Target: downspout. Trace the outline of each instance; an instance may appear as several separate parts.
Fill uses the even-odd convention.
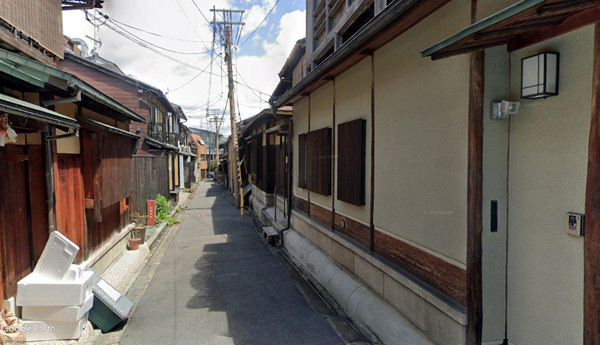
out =
[[[53,130],[53,126],[47,126],[47,131],[42,133],[42,138],[45,145],[45,179],[47,199],[48,215],[48,229],[49,233],[50,233],[56,230],[55,223],[55,211],[54,204],[55,206],[54,186],[53,163],[53,148],[51,140],[48,140],[48,137],[51,137]]]

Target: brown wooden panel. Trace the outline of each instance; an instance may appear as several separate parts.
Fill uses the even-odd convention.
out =
[[[307,158],[306,153],[306,142],[307,134],[300,134],[298,137],[298,148],[299,146],[298,153],[298,188],[307,188],[307,184],[306,177],[307,171],[306,160]]]
[[[4,148],[0,148],[0,176],[9,177],[0,179],[0,189],[4,192],[0,200],[0,213],[2,213],[2,221],[0,225],[2,236],[1,240],[2,244],[4,277],[4,295],[9,296],[16,294],[16,282],[31,272],[32,259],[30,218],[28,212],[28,165],[27,160],[17,162],[4,160],[8,157],[16,155],[26,155],[24,146],[8,145]]]
[[[92,253],[103,245],[111,236],[122,228],[121,219],[121,206],[119,201],[117,203],[101,209],[102,215],[102,222],[96,222],[94,219],[94,214],[93,210],[86,210],[86,215],[88,231],[88,244],[89,252]]]
[[[346,202],[356,205],[361,206],[365,204],[365,171],[366,143],[366,120],[362,119],[359,119],[338,125],[338,149],[337,186],[337,199]]]
[[[326,226],[330,228],[332,228],[332,211],[324,208],[324,207],[315,204],[311,202],[310,205],[310,217],[318,221]]]
[[[367,248],[371,247],[370,246],[370,241],[371,231],[370,226],[363,224],[348,217],[335,213],[334,216],[334,229],[339,232],[349,237]],[[341,228],[342,218],[345,223],[345,228]]]
[[[375,239],[374,248],[376,253],[409,272],[446,295],[454,299],[462,305],[466,305],[466,273],[465,271],[422,250],[375,230]]]
[[[319,194],[327,196],[331,194],[331,162],[332,158],[331,149],[331,128],[324,128],[307,133],[307,158],[308,190]]]
[[[584,262],[585,267],[584,276],[584,345],[600,345],[600,224],[600,195],[598,191],[600,187],[600,68],[600,22],[595,23],[593,71],[592,102],[592,107],[588,153],[588,162],[585,209],[585,215]]]
[[[33,260],[37,262],[44,248],[48,238],[48,212],[46,200],[45,168],[44,151],[42,145],[28,145],[28,168],[29,196],[31,220],[31,229],[33,236]]]
[[[81,158],[79,155],[57,155],[54,163],[55,175],[56,224],[56,229],[66,236],[81,248],[76,259],[81,260],[86,254],[84,241],[86,229],[84,188]]]
[[[136,212],[146,216],[147,211],[146,204],[147,200],[155,199],[158,193],[168,198],[169,193],[168,174],[168,161],[166,156],[162,157],[147,157],[135,156],[131,162],[132,168],[132,172],[131,185],[132,189],[131,206],[131,212]]]
[[[307,200],[294,196],[294,207],[298,210],[306,214],[310,213],[309,212],[309,204]]]

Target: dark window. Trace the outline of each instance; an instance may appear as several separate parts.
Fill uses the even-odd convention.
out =
[[[306,140],[307,161],[308,181],[308,190],[323,195],[331,195],[331,160],[332,156],[331,151],[331,128],[324,128],[319,130],[308,132]]]
[[[338,125],[338,154],[337,177],[337,199],[342,201],[361,206],[365,204],[365,165],[366,143],[366,120],[359,119]]]
[[[299,147],[298,151],[298,157],[299,161],[298,166],[299,170],[298,175],[298,187],[305,189],[307,188],[306,177],[306,140],[307,134],[300,134],[298,138],[298,143]]]

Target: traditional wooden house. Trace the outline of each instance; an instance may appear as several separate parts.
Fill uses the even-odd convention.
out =
[[[146,122],[132,122],[129,127],[129,131],[143,138],[138,142],[133,161],[133,189],[132,210],[142,214],[146,214],[146,201],[155,198],[158,193],[164,196],[175,195],[180,185],[179,138],[179,116],[177,110],[159,89],[124,74],[115,64],[96,55],[91,57],[81,57],[67,52],[61,64],[61,69],[73,73],[116,100],[145,120]]]
[[[77,261],[91,260],[96,262],[98,252],[106,254],[125,233],[119,231],[130,224],[129,214],[132,153],[140,136],[128,132],[130,121],[143,121],[143,118],[73,75],[7,51],[0,50],[0,108],[4,130],[8,132],[8,126],[18,135],[13,142],[0,137],[4,144],[0,149],[0,166],[3,196],[0,206],[0,236],[2,244],[0,259],[2,294],[0,301],[15,294],[17,281],[31,271],[43,248],[50,232],[56,230],[64,234],[80,247]]]
[[[289,154],[288,139],[288,132],[292,111],[291,107],[283,107],[274,114],[271,109],[266,109],[246,121],[239,130],[240,156],[243,161],[242,171],[244,186],[250,185],[249,205],[258,216],[266,222],[271,219],[276,220],[278,211],[280,221],[287,219],[284,215],[288,198],[287,192],[288,188],[288,167],[286,158]]]
[[[598,132],[600,76],[600,4],[596,1],[509,0],[397,1],[342,1],[308,0],[307,5],[306,76],[272,102],[274,106],[293,105],[294,167],[292,229],[285,232],[285,246],[358,322],[367,324],[385,343],[494,344],[599,344],[598,318],[600,314],[598,241]]]

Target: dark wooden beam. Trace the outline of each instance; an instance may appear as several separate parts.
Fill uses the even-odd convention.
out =
[[[375,163],[375,76],[375,64],[374,60],[375,56],[373,54],[371,57],[371,80],[370,90],[371,92],[370,97],[371,105],[370,109],[371,123],[370,130],[371,128],[371,145],[370,150],[371,154],[370,171],[370,212],[369,210],[370,218],[370,243],[369,248],[372,253],[375,249],[375,238],[374,215],[374,197],[375,181],[374,177]]]
[[[585,271],[584,276],[584,345],[600,345],[600,339],[600,212],[600,85],[600,20],[595,25],[594,46],[592,100],[592,108],[588,154],[588,162],[585,209],[586,222],[584,252]]]
[[[484,65],[485,55],[483,50],[471,53],[470,70],[470,78],[468,128],[468,179],[467,202],[467,305],[468,314],[467,345],[480,345],[482,338],[482,214],[482,173],[483,151],[483,107],[484,85]]]
[[[592,23],[600,19],[600,5],[592,8],[587,9],[569,17],[562,22],[561,24],[553,26],[532,32],[523,35],[517,36],[508,43],[507,50],[510,52],[526,47],[575,30]]]

